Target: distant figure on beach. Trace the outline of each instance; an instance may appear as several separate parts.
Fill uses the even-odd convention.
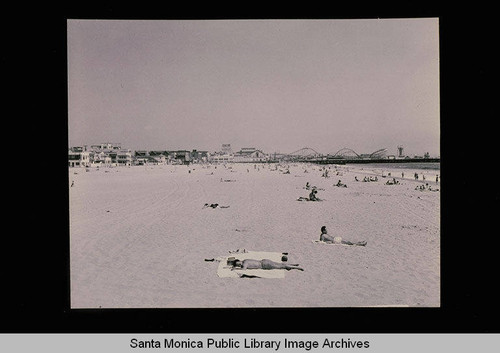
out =
[[[355,177],[355,181],[359,181],[356,175]]]
[[[343,187],[347,188],[347,185],[342,183],[341,180],[338,180],[337,184],[335,185],[338,187]]]
[[[400,173],[402,174],[402,178],[404,178],[404,172]]]
[[[392,180],[388,180],[386,183],[386,185],[394,185],[399,184],[399,180],[398,182],[394,177]]]
[[[436,175],[436,183],[438,183],[439,177],[440,176]]]
[[[72,188],[74,185],[74,181],[72,181],[71,186]]]
[[[414,176],[415,180],[418,180],[419,176],[418,178],[418,173],[415,173]]]
[[[427,183],[424,184],[426,185],[422,184],[420,185],[415,187],[415,190],[424,191],[428,190],[429,191],[433,191],[435,192],[440,190],[438,189],[432,189],[432,187]]]
[[[204,208],[210,207],[214,209],[217,208],[228,208],[231,206],[222,206],[217,203],[213,204],[211,204],[205,203],[203,207]]]
[[[277,262],[267,259],[258,260],[252,259],[246,259],[242,261],[238,259],[228,261],[228,265],[233,266],[231,270],[237,269],[239,268],[244,270],[249,269],[261,269],[265,270],[280,269],[284,269],[288,271],[294,269],[304,271],[304,269],[299,267],[298,268],[299,264],[288,264],[281,262]]]
[[[333,237],[329,235],[328,235],[327,231],[326,226],[322,226],[321,228],[320,241],[326,242],[327,243],[340,244],[351,245],[362,246],[366,246],[367,242],[365,241],[355,242],[355,243],[348,241],[343,240],[342,237],[338,236]]]
[[[315,189],[313,189],[309,195],[309,200],[312,201],[318,201],[318,198],[316,196],[317,190]]]
[[[306,182],[306,184],[305,189],[309,190],[310,187],[309,182]]]
[[[312,190],[310,193],[308,198],[306,197],[300,197],[296,200],[299,201],[320,201],[320,199],[316,197],[317,190],[314,186]]]

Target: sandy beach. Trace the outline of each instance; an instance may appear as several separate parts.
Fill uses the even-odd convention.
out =
[[[435,307],[440,306],[440,191],[416,191],[415,187],[427,182],[434,189],[441,188],[435,179],[440,170],[400,169],[362,165],[324,166],[308,164],[234,164],[230,165],[158,165],[108,168],[69,168],[69,184],[71,308],[201,308],[264,307],[339,307],[384,306]],[[288,263],[298,263],[305,271],[287,271],[284,278],[218,278],[217,263],[204,260],[225,256],[238,249],[253,251],[288,252]],[[368,241],[366,246],[339,246],[313,243],[319,236],[322,225],[327,226],[329,234],[351,241]],[[298,202],[297,197],[307,197],[306,182],[319,189],[317,195],[323,202]],[[204,203],[217,203],[230,208],[203,208]],[[361,182],[365,176],[379,177],[377,182]],[[384,184],[393,177],[399,181],[398,185]],[[348,188],[335,187],[340,179]],[[322,177],[325,167],[329,173],[329,178]],[[414,179],[414,172],[420,173],[419,181]]]

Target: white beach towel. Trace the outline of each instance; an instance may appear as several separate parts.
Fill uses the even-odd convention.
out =
[[[268,259],[276,262],[280,262],[283,255],[283,253],[277,252],[268,252],[251,251],[243,253],[233,253],[228,256],[219,257],[221,258],[217,271],[218,277],[222,277],[239,278],[247,276],[248,277],[271,278],[284,278],[285,274],[285,269],[279,269],[267,270],[259,269],[231,270],[232,266],[227,264],[227,259],[230,257],[234,257],[240,260],[251,259],[259,260]]]

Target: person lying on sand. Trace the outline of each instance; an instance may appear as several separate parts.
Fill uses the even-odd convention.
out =
[[[355,243],[348,241],[343,240],[342,237],[338,236],[333,237],[327,234],[327,231],[326,226],[322,226],[321,228],[320,241],[322,241],[326,243],[340,244],[351,245],[364,246],[368,243],[365,241],[355,242]]]
[[[205,203],[203,207],[204,208],[210,207],[214,209],[217,208],[228,208],[231,206],[222,206],[217,203],[213,204],[211,204]]]
[[[242,270],[251,269],[261,269],[265,270],[280,269],[284,269],[288,271],[294,269],[301,270],[299,271],[304,271],[304,269],[300,268],[298,264],[290,264],[275,262],[271,260],[267,259],[258,260],[250,259],[246,259],[242,261],[237,259],[228,262],[228,264],[233,266],[231,270],[238,269],[244,269]]]

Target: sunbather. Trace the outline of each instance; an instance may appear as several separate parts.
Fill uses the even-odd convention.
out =
[[[267,259],[257,260],[253,259],[249,259],[241,260],[236,259],[227,263],[233,266],[232,270],[240,268],[244,270],[249,269],[262,269],[266,270],[279,269],[284,269],[288,271],[294,269],[300,270],[301,271],[305,271],[296,264],[288,264],[281,262],[277,262]]]
[[[365,241],[355,242],[355,243],[348,241],[343,240],[342,237],[338,236],[333,237],[327,234],[327,231],[326,226],[322,226],[321,229],[320,241],[322,241],[326,243],[340,244],[351,245],[364,246],[368,243]]]
[[[213,204],[211,204],[205,203],[203,207],[204,208],[210,207],[214,209],[217,208],[228,208],[231,206],[222,206],[217,203]]]

